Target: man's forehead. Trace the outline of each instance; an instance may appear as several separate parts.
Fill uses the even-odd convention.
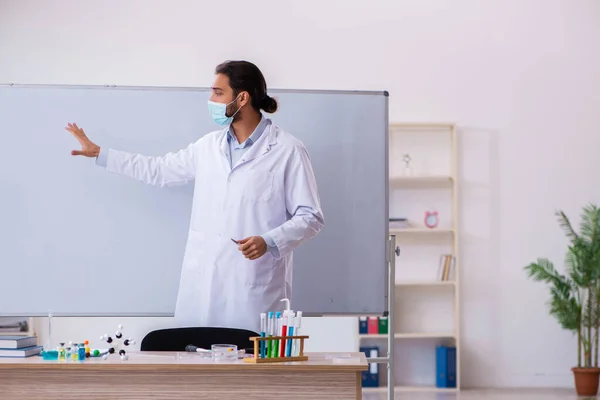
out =
[[[225,90],[230,88],[229,84],[229,80],[227,76],[222,74],[217,74],[213,83],[212,88],[214,90]]]

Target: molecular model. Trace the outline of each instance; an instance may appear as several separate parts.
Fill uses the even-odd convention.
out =
[[[115,334],[114,340],[110,335],[106,334],[100,337],[100,340],[106,341],[109,345],[108,352],[102,356],[105,361],[110,354],[118,353],[122,360],[124,361],[128,359],[126,352],[122,347],[123,346],[135,345],[135,341],[130,338],[128,339],[123,339],[123,333],[122,335],[123,326],[118,324],[118,328]]]

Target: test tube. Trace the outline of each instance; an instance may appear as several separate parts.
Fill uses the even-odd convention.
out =
[[[297,314],[295,320],[294,336],[299,336],[300,334],[301,321],[302,315],[302,311],[297,311]],[[293,345],[293,356],[295,357],[300,355],[300,339],[295,339]]]
[[[260,316],[260,330],[261,328],[260,334],[261,338],[266,336],[266,313],[261,313]],[[255,355],[256,358],[264,358],[265,356],[265,341],[261,339],[259,349],[260,347],[260,351],[259,355]]]
[[[268,332],[268,334],[271,338],[273,335],[273,312],[269,312],[268,315],[268,328],[267,326]],[[268,340],[267,343],[267,358],[270,358],[272,355],[272,340]]]
[[[292,312],[288,317],[288,328],[287,335],[289,336],[293,336],[295,335],[294,326],[294,315]],[[289,357],[293,356],[292,351],[292,343],[293,339],[287,339],[286,342],[285,357]]]
[[[283,337],[287,335],[288,315],[288,313],[289,312],[285,311],[281,320],[280,329],[279,335]],[[280,339],[279,342],[279,355],[280,357],[284,357],[286,356],[285,352],[286,340],[284,339]]]
[[[281,330],[281,312],[276,312],[275,327],[274,326],[275,336],[280,336]],[[275,340],[273,351],[273,357],[277,358],[278,356],[279,358],[279,346],[280,340]]]

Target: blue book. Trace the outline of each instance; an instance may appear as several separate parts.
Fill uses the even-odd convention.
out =
[[[456,347],[438,346],[436,348],[436,387],[441,388],[456,388]]]
[[[448,360],[447,383],[447,388],[456,388],[457,383],[456,382],[456,347],[448,347]]]
[[[379,364],[375,363],[368,363],[368,371],[362,371],[362,387],[379,387],[379,369],[378,371]],[[370,358],[379,356],[379,347],[361,347],[359,352],[364,352],[366,357]]]
[[[42,346],[33,346],[29,347],[16,349],[12,348],[8,349],[0,349],[0,357],[5,358],[21,358],[28,357],[40,354],[43,348]]]
[[[37,336],[9,335],[0,335],[0,349],[13,349],[24,348],[33,346],[37,345]]]
[[[359,317],[359,334],[367,334],[368,332],[368,321],[367,317]]]

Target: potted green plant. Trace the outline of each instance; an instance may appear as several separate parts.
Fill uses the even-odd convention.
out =
[[[529,264],[525,268],[529,278],[548,284],[550,289],[549,310],[550,314],[555,317],[562,328],[572,331],[578,337],[577,366],[572,368],[577,394],[581,396],[595,396],[598,391],[600,372],[598,365],[600,318],[600,210],[595,204],[585,205],[582,211],[579,232],[575,230],[564,212],[560,211],[556,213],[559,223],[569,240],[569,244],[565,259],[565,274],[559,273],[551,261],[545,258],[538,258],[537,262]]]

